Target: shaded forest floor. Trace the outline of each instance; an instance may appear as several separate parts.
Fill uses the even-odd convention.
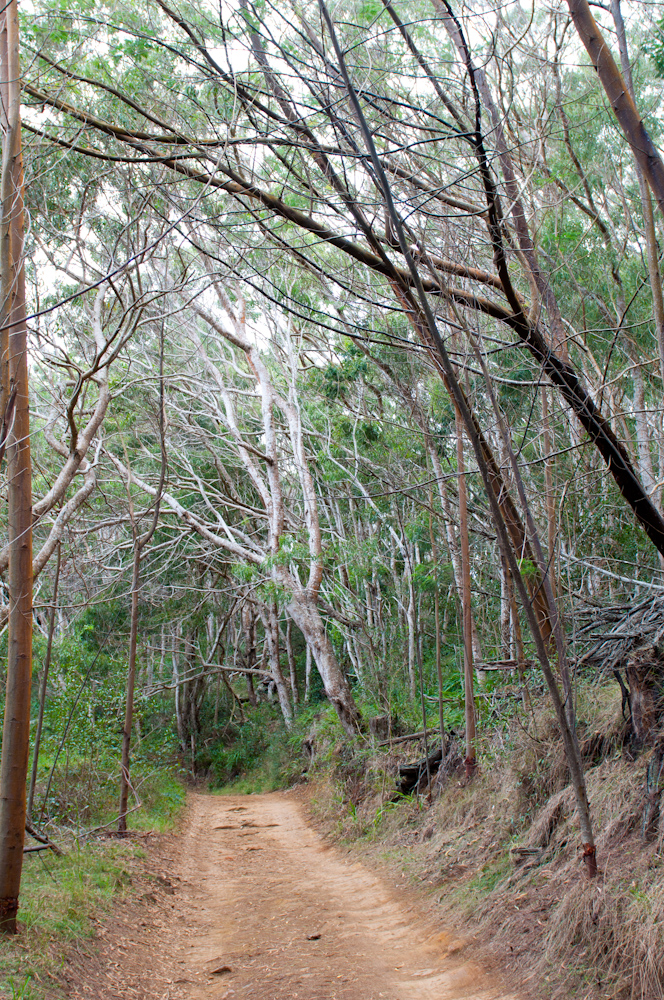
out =
[[[513,992],[499,980],[498,972],[479,963],[476,941],[445,930],[432,908],[430,894],[416,891],[389,867],[379,874],[323,839],[305,819],[306,806],[300,793],[276,793],[268,795],[231,797],[193,794],[181,834],[148,838],[146,857],[137,862],[132,889],[99,926],[94,938],[72,953],[60,976],[61,989],[49,993],[77,1000],[116,1000],[134,997],[144,1000],[237,1000],[253,997],[268,1000],[464,1000],[516,1000]]]

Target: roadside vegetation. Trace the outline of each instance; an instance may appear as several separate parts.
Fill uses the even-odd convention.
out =
[[[71,758],[58,773],[48,804],[49,822],[39,824],[40,833],[45,834],[58,849],[31,850],[24,862],[18,936],[0,938],[0,992],[10,1000],[39,1000],[66,996],[62,974],[71,951],[94,950],[94,941],[105,918],[112,913],[119,899],[135,894],[134,881],[141,885],[142,861],[150,850],[150,835],[174,831],[185,807],[186,791],[180,768],[161,765],[139,773],[141,807],[132,814],[133,835],[125,840],[110,835],[117,822],[117,763],[107,754],[92,758],[88,747],[84,758]],[[28,835],[25,844],[34,849],[41,843]]]
[[[71,949],[94,949],[95,935],[119,898],[130,896],[151,838],[145,835],[172,832],[183,814],[186,798],[185,774],[176,752],[176,742],[159,699],[141,703],[136,716],[135,751],[130,808],[131,835],[126,839],[117,836],[121,694],[125,665],[94,638],[92,626],[83,622],[77,635],[70,633],[54,649],[50,695],[46,706],[30,829],[38,831],[40,839],[27,833],[18,936],[0,938],[0,991],[10,999],[35,1000],[66,995],[61,976]],[[38,640],[35,649],[36,666],[40,668],[46,643]],[[43,843],[45,837],[54,846],[50,848]]]

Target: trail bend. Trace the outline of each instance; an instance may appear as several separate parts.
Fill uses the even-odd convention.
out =
[[[74,976],[70,997],[100,1000],[134,997],[144,1000],[407,1000],[518,1000],[470,958],[462,939],[441,929],[410,892],[331,847],[307,822],[295,796],[282,793],[246,796],[193,795],[169,882],[178,886],[164,908],[152,907],[140,921],[127,914],[124,946],[118,956],[117,932],[110,933],[98,956],[96,984],[89,972]]]

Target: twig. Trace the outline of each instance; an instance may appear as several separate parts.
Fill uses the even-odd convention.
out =
[[[24,849],[24,853],[26,851],[49,848],[58,856],[63,856],[63,851],[52,842],[46,835],[38,833],[29,822],[26,822],[25,827],[26,832],[34,839],[38,841],[44,848],[32,848]]]
[[[105,823],[85,831],[75,834],[76,839],[79,840],[112,826],[116,825],[119,817],[117,815],[115,818]],[[130,809],[127,809],[125,815],[129,815],[142,807],[142,803],[140,803]]]
[[[377,744],[378,747],[390,746],[396,744],[423,739],[425,736],[425,732],[421,731],[416,733],[390,739],[391,740],[384,741]],[[427,730],[426,735],[432,735],[438,733],[437,727]]]

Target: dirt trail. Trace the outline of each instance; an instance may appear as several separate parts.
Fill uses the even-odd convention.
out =
[[[146,893],[142,911],[128,907],[100,936],[95,962],[83,959],[68,972],[70,998],[165,1000],[294,1000],[516,1000],[512,995],[500,990],[465,953],[463,940],[441,931],[409,892],[339,854],[308,826],[294,797],[277,793],[272,795],[225,797],[192,795],[189,820],[181,839],[181,852],[167,872],[153,877],[166,894]]]

